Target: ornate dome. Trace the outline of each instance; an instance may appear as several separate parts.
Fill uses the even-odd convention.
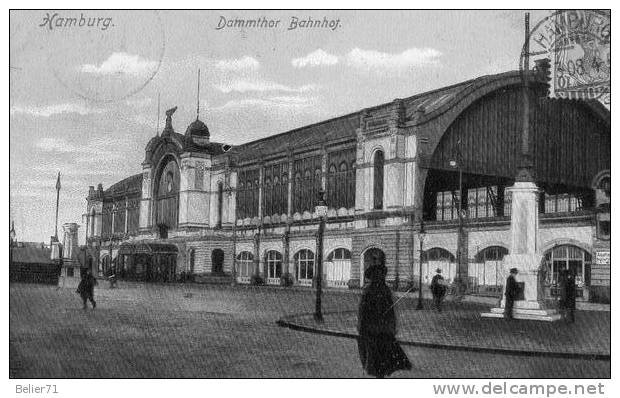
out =
[[[186,135],[189,135],[199,137],[204,137],[209,138],[210,135],[208,127],[203,122],[198,119],[197,119],[191,123],[188,127],[186,131]]]
[[[201,121],[198,118],[190,124],[187,129],[185,134],[187,138],[191,140],[195,144],[200,146],[204,146],[209,144],[210,135],[208,127]]]

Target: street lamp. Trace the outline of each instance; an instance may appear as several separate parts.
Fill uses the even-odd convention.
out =
[[[463,218],[463,208],[462,210],[463,196],[462,177],[463,171],[460,157],[460,153],[457,154],[457,159],[453,159],[449,161],[449,165],[453,168],[458,168],[459,178],[459,194],[458,196],[459,200],[458,205],[458,227],[457,250],[457,272],[456,285],[457,295],[462,294],[462,267],[463,235],[464,231]]]
[[[317,234],[317,264],[316,287],[316,297],[314,319],[318,322],[323,322],[323,318],[321,306],[322,283],[323,275],[323,238],[325,226],[328,207],[324,197],[326,192],[321,188],[318,193],[318,202],[315,211],[319,219],[319,226]]]
[[[418,301],[417,305],[416,310],[423,310],[422,297],[422,273],[423,251],[423,244],[425,236],[425,232],[423,219],[421,217],[420,222],[420,227],[418,235],[419,235],[420,252],[419,263],[419,276],[418,297]]]

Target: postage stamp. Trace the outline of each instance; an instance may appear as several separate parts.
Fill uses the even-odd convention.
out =
[[[606,105],[610,105],[611,57],[611,20],[609,11],[589,10],[564,10],[555,12],[539,21],[530,32],[529,36],[530,54],[534,57],[544,56],[550,59],[552,68],[552,78],[550,90],[551,97],[574,99],[598,99]]]

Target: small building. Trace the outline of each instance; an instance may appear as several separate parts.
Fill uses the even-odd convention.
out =
[[[54,284],[58,284],[59,270],[58,265],[51,260],[51,248],[43,243],[27,242],[15,242],[10,249],[10,255],[12,260],[9,269],[9,282],[35,283]]]

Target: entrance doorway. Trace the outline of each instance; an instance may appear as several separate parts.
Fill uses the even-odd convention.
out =
[[[385,255],[383,251],[377,248],[370,248],[365,252],[363,257],[364,265],[364,271],[366,271],[369,267],[377,265],[385,265]],[[364,283],[369,282],[364,275],[362,276]]]
[[[212,273],[215,274],[223,274],[224,253],[223,250],[219,249],[215,249],[212,253],[211,259],[212,263]]]
[[[580,300],[588,301],[591,275],[591,268],[592,258],[590,254],[577,246],[569,245],[561,245],[553,248],[546,252],[545,257],[545,265],[543,269],[545,276],[546,285],[550,287],[550,294],[553,296],[560,296],[559,290],[560,274],[563,270],[569,270],[575,277],[577,298]]]

